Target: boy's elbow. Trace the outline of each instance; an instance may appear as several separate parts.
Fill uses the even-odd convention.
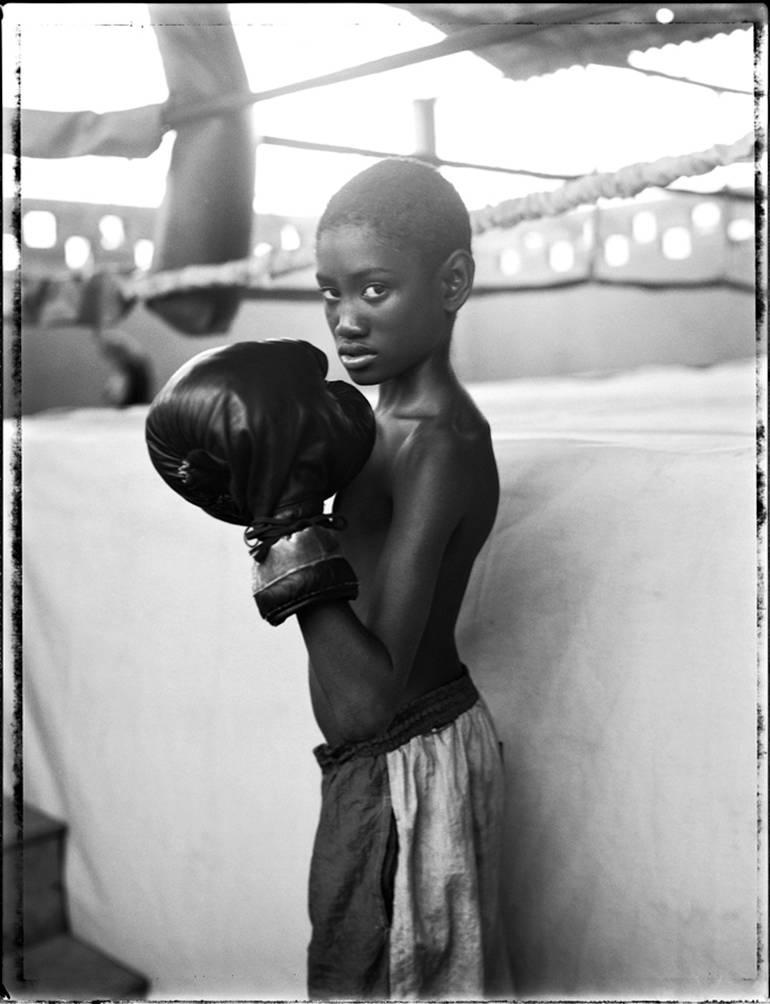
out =
[[[350,713],[344,722],[339,723],[341,734],[345,743],[367,741],[378,738],[385,732],[395,716],[396,708],[391,702],[384,702],[374,706],[366,706]]]

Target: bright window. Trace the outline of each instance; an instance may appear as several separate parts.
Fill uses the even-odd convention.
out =
[[[692,239],[690,231],[686,227],[680,226],[674,226],[665,230],[662,236],[661,247],[663,255],[670,260],[682,260],[688,258],[692,252]]]
[[[22,227],[23,240],[27,247],[42,249],[51,248],[56,245],[57,237],[57,223],[55,215],[51,212],[46,210],[30,210],[23,216]]]
[[[627,264],[630,258],[630,244],[628,238],[622,234],[612,234],[607,237],[604,242],[604,257],[607,264],[613,267],[619,267]]]

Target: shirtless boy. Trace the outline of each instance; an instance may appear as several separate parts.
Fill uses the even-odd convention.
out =
[[[360,582],[357,600],[305,606],[297,615],[310,657],[309,680],[314,712],[327,744],[316,751],[323,770],[323,807],[311,872],[310,907],[314,930],[310,948],[309,988],[312,996],[479,997],[500,989],[497,852],[502,796],[499,748],[486,707],[477,694],[456,647],[455,627],[472,566],[493,525],[500,490],[488,424],[456,377],[449,358],[454,319],[471,292],[474,275],[469,216],[455,189],[432,167],[409,159],[388,159],[358,175],[331,199],[317,230],[317,279],[338,356],[356,385],[378,385],[375,446],[362,472],[334,500],[348,524],[339,541]]]
[[[217,518],[247,526],[256,606],[272,625],[296,614],[308,652],[310,699],[324,742],[315,752],[322,771],[322,805],[310,869],[309,901],[312,935],[308,953],[308,992],[313,999],[481,999],[508,995],[500,922],[498,857],[503,795],[500,750],[493,724],[456,647],[455,627],[473,564],[494,523],[500,490],[488,424],[453,372],[449,354],[455,317],[471,292],[474,275],[469,214],[454,188],[434,168],[411,159],[385,159],[352,179],[330,200],[317,229],[317,279],[337,353],[353,381],[325,382],[327,356],[302,340],[246,341],[205,352],[181,368],[154,401],[147,417],[147,442],[155,467],[176,491]],[[355,385],[379,387],[375,411]],[[333,512],[324,512],[324,500],[333,496]]]

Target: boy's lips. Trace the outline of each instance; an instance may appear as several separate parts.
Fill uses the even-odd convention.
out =
[[[340,359],[344,366],[349,369],[360,368],[367,365],[375,358],[376,354],[369,347],[358,344],[353,344],[349,345],[340,345],[337,350]]]

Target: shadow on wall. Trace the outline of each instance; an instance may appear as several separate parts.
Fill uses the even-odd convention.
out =
[[[653,291],[588,287],[533,292],[475,295],[460,314],[455,334],[454,359],[459,376],[465,383],[625,370],[651,364],[708,365],[730,359],[749,358],[755,354],[754,297],[744,292],[727,289]],[[140,306],[123,319],[109,337],[137,363],[134,388],[125,386],[130,377],[89,328],[23,326],[21,359],[22,415],[53,408],[111,407],[148,401],[183,362],[209,347],[246,339],[302,338],[321,348],[329,359],[329,379],[343,379],[347,376],[336,358],[319,301],[303,299],[244,301],[228,336],[192,337],[177,333]],[[8,327],[3,346],[5,415],[18,413],[18,381],[14,375],[14,356],[18,356],[18,343]]]

